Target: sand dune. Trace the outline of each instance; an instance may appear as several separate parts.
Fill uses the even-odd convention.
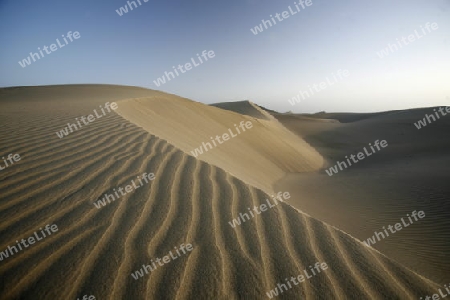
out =
[[[268,192],[272,191],[273,184],[284,176],[286,172],[308,172],[320,169],[323,164],[323,159],[314,148],[280,124],[275,120],[263,120],[210,106],[172,95],[157,95],[152,97],[123,100],[117,112],[122,116],[155,135],[165,140],[192,156],[191,151],[207,142],[211,143],[211,137],[232,131],[236,134],[235,126],[242,122],[252,121],[252,128],[225,142],[209,150],[198,156],[199,159],[219,167],[252,185]]]
[[[434,293],[438,286],[342,232],[283,203],[234,229],[227,223],[248,207],[262,203],[270,196],[247,182],[263,177],[265,186],[278,176],[252,175],[252,172],[280,170],[295,159],[294,168],[301,171],[315,170],[321,163],[321,157],[297,137],[295,150],[280,145],[292,137],[277,126],[159,92],[120,86],[81,86],[0,89],[1,153],[18,152],[23,158],[20,163],[0,172],[0,250],[48,223],[56,223],[60,229],[57,233],[21,252],[0,262],[0,291],[2,299],[75,299],[84,295],[93,295],[98,299],[264,299],[269,291],[288,277],[300,275],[302,270],[318,261],[326,261],[330,269],[283,293],[281,299],[408,299]],[[223,152],[229,165],[222,169],[218,154],[212,154],[203,161],[187,154],[186,150],[210,135],[246,118],[255,122],[254,137],[246,136],[239,144],[252,154],[251,159],[243,151],[230,154],[221,148],[213,149]],[[119,98],[149,97],[118,102],[120,115],[112,113],[61,139],[54,133],[76,118],[87,114],[106,101],[115,101]],[[144,172],[154,172],[155,180],[101,209],[96,209],[92,203],[104,194],[128,182]],[[135,281],[129,274],[156,257],[160,257],[182,243],[191,243],[194,248],[190,254],[180,257]],[[300,151],[296,156],[272,163],[268,157],[280,149],[288,154]],[[232,168],[246,160],[256,165],[251,172]],[[257,137],[274,145],[253,147],[245,143],[257,143]],[[186,130],[179,126],[184,123],[188,124]],[[243,175],[243,180],[230,174]],[[269,162],[269,167],[257,168]]]
[[[339,228],[362,240],[369,238],[384,226],[397,223],[400,219],[415,210],[423,210],[427,216],[421,222],[407,228],[375,244],[374,247],[390,257],[444,285],[450,281],[450,259],[446,253],[450,253],[449,219],[450,206],[448,199],[450,192],[448,185],[448,166],[450,162],[448,131],[450,127],[450,117],[445,117],[419,130],[413,124],[433,112],[433,108],[416,109],[368,114],[336,114],[292,115],[276,114],[277,118],[286,126],[310,143],[325,157],[328,167],[344,159],[345,155],[353,154],[377,139],[386,139],[390,145],[382,151],[329,178],[323,169],[316,174],[290,174],[276,184],[277,188],[290,190],[297,196],[289,203],[315,217]],[[313,119],[318,117],[331,118],[340,122],[327,122],[328,119]]]
[[[233,111],[238,113],[241,114],[250,116],[255,118],[268,120],[272,120],[275,118],[267,112],[260,108],[256,105],[250,101],[238,101],[236,102],[228,102],[212,104],[210,105],[217,107],[227,110]]]

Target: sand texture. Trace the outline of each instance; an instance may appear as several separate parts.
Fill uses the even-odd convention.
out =
[[[276,114],[277,118],[287,127],[307,141],[325,157],[327,167],[334,165],[337,160],[342,161],[346,155],[355,154],[364,147],[378,139],[388,140],[389,146],[381,151],[330,177],[323,170],[307,174],[290,174],[276,184],[277,188],[290,190],[295,195],[289,203],[314,217],[333,225],[359,239],[365,240],[373,235],[375,231],[381,232],[383,226],[393,225],[412,211],[423,211],[427,214],[424,219],[375,244],[374,247],[390,257],[418,272],[442,284],[450,283],[450,237],[448,229],[450,225],[450,189],[449,185],[450,143],[448,136],[450,125],[450,117],[446,116],[418,130],[413,124],[433,112],[433,108],[415,109],[368,114],[351,114],[341,113],[313,115],[292,115]]]
[[[280,299],[411,299],[435,293],[439,285],[382,254],[342,231],[299,211],[286,203],[282,203],[234,229],[227,223],[250,207],[265,202],[275,183],[287,173],[314,174],[324,166],[323,154],[275,120],[259,118],[205,105],[173,95],[132,87],[97,85],[29,87],[0,89],[0,154],[20,153],[22,161],[0,172],[0,251],[46,224],[58,224],[59,232],[0,262],[0,299],[75,299],[84,295],[93,295],[98,299],[267,299],[266,293],[289,277],[301,274],[303,269],[317,262],[327,262],[329,269],[283,293]],[[220,134],[242,120],[253,121],[254,128],[196,158],[189,152],[213,135]],[[105,193],[125,184],[145,172],[153,172],[156,179],[99,210],[92,203]],[[55,133],[78,117],[88,114],[107,101],[117,101],[119,109],[61,139]],[[130,274],[154,258],[163,256],[182,243],[192,243],[193,250],[136,281]]]

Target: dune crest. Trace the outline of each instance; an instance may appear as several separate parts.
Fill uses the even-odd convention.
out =
[[[303,140],[285,128],[277,120],[265,120],[206,105],[173,95],[156,95],[152,97],[124,100],[119,102],[119,107],[117,111],[121,116],[151,133],[169,142],[183,151],[191,155],[191,151],[207,142],[211,142],[211,138],[234,129],[242,121],[252,123],[252,128],[232,139],[199,155],[199,159],[219,167],[236,176],[250,185],[260,188],[267,192],[272,192],[272,185],[289,171],[298,173],[315,171],[322,167],[324,161],[319,153]]]
[[[275,118],[267,112],[259,107],[251,101],[245,100],[247,101],[228,102],[216,103],[210,105],[212,106],[235,112],[243,115],[247,115],[255,118],[267,120],[274,120]]]
[[[61,126],[104,102],[116,100],[118,94],[131,89],[115,86],[107,88],[95,86],[34,87],[42,97],[31,99],[27,95],[31,90],[18,88],[8,92],[10,100],[0,112],[0,121],[20,130],[20,138],[9,127],[0,127],[2,139],[1,150],[23,152],[23,163],[0,174],[0,226],[2,234],[0,249],[4,249],[11,241],[29,235],[43,224],[51,222],[58,225],[58,233],[0,264],[0,291],[4,299],[75,299],[83,294],[93,295],[99,299],[265,299],[269,291],[288,277],[299,275],[316,262],[326,262],[329,267],[326,271],[284,292],[282,296],[289,299],[405,299],[431,294],[438,289],[437,285],[391,260],[346,234],[283,203],[235,229],[227,223],[241,211],[264,202],[269,195],[229,174],[222,169],[188,155],[168,142],[136,126],[117,114],[110,114],[60,141],[54,133]],[[156,179],[99,210],[91,203],[112,189],[123,185],[144,172],[153,172]],[[193,244],[193,251],[173,261],[137,281],[130,274],[154,258],[163,256],[181,243]],[[158,116],[158,106],[182,110],[187,100],[174,99],[168,96],[142,117],[154,116],[157,122],[169,116]],[[53,93],[46,94],[42,89],[64,91],[70,97],[64,101],[51,97]],[[102,94],[100,99],[87,99],[83,93]],[[18,118],[13,115],[19,110],[28,118]],[[215,120],[224,112],[218,111],[210,117]],[[184,114],[169,109],[178,119]],[[26,99],[36,105],[22,105]],[[170,125],[167,121],[154,127],[161,127]],[[187,121],[192,117],[187,109]]]

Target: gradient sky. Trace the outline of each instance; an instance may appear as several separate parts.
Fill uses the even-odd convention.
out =
[[[294,0],[163,1],[152,0],[120,17],[115,10],[127,3],[122,0],[32,1],[0,0],[0,86],[46,85],[53,84],[98,83],[131,85],[161,90],[206,103],[233,101],[248,99],[256,103],[276,110],[301,112],[332,111],[376,111],[450,104],[450,0],[346,1],[313,0],[313,5],[257,35],[249,30],[271,15],[285,11],[289,5],[294,6]],[[68,31],[80,31],[81,38],[24,68],[17,63],[39,47],[48,46]],[[203,50],[214,50],[215,58],[158,87],[152,82],[171,69],[173,65],[184,64]],[[351,76],[293,106],[288,103],[289,99],[312,84],[322,82],[340,69],[348,69]],[[438,22],[438,29],[382,59],[376,53],[397,39],[413,33],[428,22]]]

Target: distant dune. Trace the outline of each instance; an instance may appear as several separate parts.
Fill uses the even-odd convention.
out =
[[[217,107],[227,110],[233,111],[238,113],[241,114],[250,116],[255,118],[269,120],[273,119],[273,117],[268,113],[253,103],[249,101],[239,101],[237,102],[227,102],[212,104],[210,105]]]
[[[302,274],[302,270],[317,262],[327,262],[329,269],[284,292],[280,299],[411,299],[435,293],[438,285],[389,258],[342,231],[299,211],[286,203],[282,203],[234,229],[227,223],[250,207],[264,203],[273,184],[286,172],[315,173],[323,166],[322,156],[300,137],[294,135],[275,120],[263,120],[195,102],[176,96],[140,88],[99,85],[63,86],[27,87],[0,89],[0,154],[21,153],[22,161],[0,172],[0,251],[46,224],[58,224],[59,231],[25,250],[0,262],[0,291],[2,299],[75,299],[84,295],[93,295],[98,299],[266,299],[268,292],[288,278]],[[211,136],[222,133],[241,120],[252,121],[254,128],[196,158],[188,153]],[[155,180],[100,209],[95,208],[93,202],[114,189],[125,184],[144,172],[154,172]],[[60,139],[55,132],[108,101],[117,101],[119,109]],[[136,280],[129,275],[156,257],[161,257],[182,243],[194,245],[192,252],[175,260]],[[309,201],[303,197],[291,201]]]
[[[448,135],[450,124],[450,116],[444,117],[419,130],[413,124],[433,112],[433,108],[416,109],[366,114],[329,113],[325,114],[301,115],[274,114],[283,124],[315,147],[327,160],[326,168],[344,159],[346,155],[355,154],[370,143],[378,139],[386,139],[390,145],[381,152],[366,159],[331,177],[326,174],[324,169],[315,174],[290,174],[276,184],[277,188],[288,189],[296,195],[290,203],[296,207],[319,219],[335,226],[362,240],[371,237],[375,231],[381,231],[382,227],[395,223],[414,210],[423,210],[428,216],[420,222],[407,228],[374,245],[375,248],[413,269],[442,284],[450,282],[450,256],[450,236],[448,230],[450,226],[450,190],[448,186],[450,158],[450,142]]]

